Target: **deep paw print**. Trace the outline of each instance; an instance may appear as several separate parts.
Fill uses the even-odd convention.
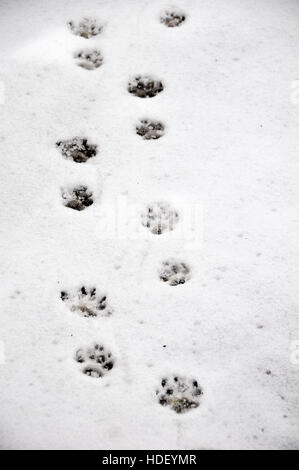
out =
[[[62,193],[63,202],[66,207],[79,211],[83,211],[87,207],[93,204],[92,192],[88,190],[87,186],[81,185],[76,187],[71,190],[63,190]]]
[[[181,284],[185,284],[190,278],[190,268],[183,262],[178,261],[175,259],[169,259],[163,262],[159,272],[160,280],[166,283],[171,286],[176,286]]]
[[[90,287],[83,286],[76,290],[72,292],[66,291],[61,291],[61,298],[66,304],[72,312],[76,312],[84,317],[106,317],[112,315],[112,310],[108,304],[107,295],[103,293],[99,294],[95,287]]]
[[[89,70],[93,70],[101,66],[103,62],[103,58],[100,51],[96,49],[85,49],[77,52],[74,55],[77,65],[85,69]]]
[[[88,39],[94,36],[96,36],[101,32],[102,28],[102,27],[95,18],[85,17],[84,16],[77,24],[73,21],[68,22],[68,26],[73,34]]]
[[[142,120],[140,120],[140,121],[136,127],[136,133],[146,140],[154,140],[158,139],[164,135],[164,126],[161,122],[144,119]]]
[[[165,202],[158,201],[148,205],[146,209],[142,215],[142,225],[150,230],[151,233],[160,235],[165,232],[174,230],[179,218],[177,211]]]
[[[182,12],[174,12],[166,11],[161,15],[160,20],[160,22],[164,24],[168,27],[175,27],[179,26],[185,21],[186,17]]]
[[[164,89],[162,82],[153,78],[149,76],[137,76],[129,82],[128,87],[128,92],[136,96],[141,98],[154,97]]]
[[[197,381],[197,380],[190,378],[185,378],[174,375],[169,377],[164,377],[161,381],[160,385],[156,392],[159,404],[163,406],[166,406],[178,413],[182,413],[194,408],[197,408],[200,404],[200,398],[203,394],[202,390]]]
[[[96,343],[89,347],[81,348],[76,351],[75,358],[76,362],[82,364],[81,370],[83,374],[95,378],[100,378],[105,376],[114,366],[114,359],[112,353],[105,348],[102,344]]]
[[[84,163],[90,158],[94,157],[97,153],[97,145],[93,145],[89,143],[87,138],[75,137],[74,138],[66,140],[56,142],[56,145],[59,149],[61,153],[66,159],[70,159],[77,163]]]

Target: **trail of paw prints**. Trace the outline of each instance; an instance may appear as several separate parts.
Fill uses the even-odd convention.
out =
[[[95,287],[89,287],[83,286],[78,289],[71,291],[63,290],[60,294],[61,299],[72,312],[75,312],[84,317],[108,317],[113,313],[112,309],[108,303],[107,294],[102,292],[100,294]]]
[[[84,17],[78,22],[70,21],[68,22],[68,26],[71,32],[75,35],[88,39],[93,37],[96,36],[101,33],[103,27],[98,21],[98,20],[92,17]]]
[[[174,230],[178,222],[179,218],[178,212],[167,202],[158,201],[148,205],[145,210],[141,215],[142,225],[148,229],[151,233],[155,234],[160,235],[168,231]]]
[[[187,378],[174,375],[163,377],[156,391],[156,395],[158,399],[158,403],[163,406],[168,407],[179,414],[198,407],[200,404],[200,399],[203,394],[202,390],[198,383],[198,381],[192,378]]]
[[[143,75],[138,75],[128,83],[128,92],[138,97],[143,98],[149,98],[154,97],[158,94],[163,91],[164,87],[162,82],[150,76],[146,75],[142,76]]]
[[[97,49],[83,49],[79,51],[78,51],[74,54],[74,58],[76,63],[78,66],[87,70],[93,70],[100,67],[101,66],[103,62],[103,58],[101,52]]]
[[[93,204],[93,193],[86,187],[88,186],[80,185],[70,189],[62,189],[62,197],[64,206],[75,210],[80,211],[84,210],[88,207]]]
[[[185,284],[191,277],[190,273],[190,269],[186,263],[177,260],[171,257],[170,259],[163,261],[159,271],[159,276],[160,280],[167,284],[171,286],[176,286],[181,284]]]
[[[161,122],[145,119],[143,119],[139,121],[139,122],[136,126],[136,134],[140,136],[145,140],[156,140],[163,136],[164,134],[164,126]]]
[[[60,151],[63,157],[67,159],[72,160],[77,163],[84,163],[97,154],[97,145],[91,144],[89,143],[87,138],[77,136],[73,138],[56,142],[56,146]]]
[[[176,27],[181,25],[185,22],[186,18],[185,14],[181,12],[177,11],[171,11],[167,10],[161,15],[160,20],[161,23],[168,27]]]
[[[99,343],[95,343],[89,347],[82,347],[76,351],[75,356],[75,361],[82,365],[81,370],[82,373],[90,377],[97,378],[101,378],[111,371],[114,366],[115,361],[113,356],[111,352],[103,345]]]

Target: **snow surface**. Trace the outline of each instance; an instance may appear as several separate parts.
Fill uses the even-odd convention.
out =
[[[186,14],[186,21],[177,28],[168,28],[159,22],[159,14],[170,6],[162,0],[50,0],[0,0],[0,93],[1,186],[4,192],[1,207],[1,350],[0,446],[4,449],[232,449],[297,449],[299,436],[298,387],[299,360],[292,350],[298,343],[298,147],[299,103],[294,88],[298,82],[299,2],[295,0],[179,0],[174,5]],[[203,209],[203,243],[186,243],[190,229],[183,229],[184,239],[175,236],[177,229],[161,235],[145,234],[147,228],[130,226],[127,236],[105,236],[106,229],[112,225],[119,202],[142,207],[153,201],[167,201],[181,213],[191,205]],[[195,377],[203,391],[200,406],[180,415],[158,403],[155,393],[162,377],[175,375]],[[92,285],[107,293],[114,314],[108,317],[85,318],[72,311],[61,301],[60,290]],[[115,365],[102,379],[84,376],[74,358],[77,349],[91,345],[97,340],[114,353]],[[98,155],[82,165],[63,158],[54,143],[77,136],[86,137],[98,146]],[[183,285],[170,286],[159,280],[159,268],[165,259],[175,257],[191,267],[191,279]],[[127,93],[127,82],[138,74],[149,75],[162,81],[165,89],[154,98],[141,99]],[[80,212],[62,206],[61,188],[83,184],[93,191],[94,204]],[[98,36],[87,39],[72,34],[66,23],[94,16],[104,28]],[[166,134],[158,140],[144,140],[135,133],[135,124],[144,118],[162,121]],[[75,65],[74,53],[88,47],[100,50],[104,63],[96,70],[86,70]]]

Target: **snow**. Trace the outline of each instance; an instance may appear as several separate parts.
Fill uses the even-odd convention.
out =
[[[293,91],[298,78],[299,3],[295,0],[177,0],[175,6],[187,16],[179,27],[168,28],[158,20],[162,12],[173,7],[159,0],[15,1],[0,1],[1,61],[0,74],[0,103],[1,186],[3,190],[1,236],[1,338],[4,354],[1,365],[0,446],[4,449],[290,449],[298,448],[298,361],[292,351],[298,339],[298,169],[298,102]],[[159,404],[155,393],[162,379],[176,375],[196,379],[203,392],[199,406],[180,415]],[[64,288],[75,289],[85,284],[107,294],[113,312],[111,316],[84,317],[68,309],[59,295]],[[152,203],[165,201],[177,210],[180,219],[174,230],[158,235],[149,232],[136,217],[128,223],[124,206],[135,215]],[[101,342],[113,355],[115,367],[100,378],[85,376],[75,360],[76,350]],[[55,143],[78,136],[98,145],[98,154],[83,164],[63,158]],[[159,280],[159,269],[165,260],[174,258],[190,267],[190,281],[173,287]],[[127,92],[128,82],[141,74],[162,81],[164,89],[156,97],[141,99]],[[93,194],[94,204],[79,212],[63,205],[61,190],[85,184]],[[103,28],[99,35],[87,39],[72,34],[67,23],[87,17],[95,18]],[[142,118],[156,120],[165,125],[165,134],[157,140],[143,140],[134,130]],[[73,57],[76,51],[89,48],[99,50],[104,63],[92,71],[77,66]],[[195,235],[187,223],[190,207],[199,216]],[[111,231],[116,216],[124,232]]]

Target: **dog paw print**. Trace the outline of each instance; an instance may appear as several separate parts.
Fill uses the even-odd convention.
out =
[[[61,299],[68,307],[72,312],[75,312],[84,317],[106,317],[112,315],[112,310],[108,304],[107,295],[103,293],[98,293],[96,287],[90,287],[83,286],[78,289],[72,292],[68,291],[61,291]]]
[[[78,349],[75,354],[75,361],[82,365],[81,369],[82,373],[90,377],[97,378],[101,378],[105,376],[114,366],[114,359],[112,353],[106,349],[104,345],[96,343],[91,346]]]
[[[160,20],[160,22],[164,24],[168,27],[175,27],[179,26],[185,21],[186,17],[182,12],[174,12],[166,11],[161,15]]]
[[[92,192],[88,190],[87,186],[81,185],[76,187],[71,190],[66,189],[62,191],[62,197],[64,205],[69,208],[79,211],[83,211],[87,207],[93,204]]]
[[[129,82],[128,87],[128,92],[138,97],[143,98],[147,98],[154,97],[164,89],[162,82],[153,78],[150,76],[143,76],[139,75]]]
[[[97,145],[93,145],[89,143],[87,138],[75,137],[74,138],[66,140],[56,142],[56,145],[60,151],[63,156],[67,159],[72,160],[77,163],[85,163],[89,159],[93,157],[97,154]]]
[[[89,70],[93,70],[101,66],[103,62],[103,58],[100,51],[96,49],[86,49],[76,52],[74,55],[75,60],[78,66],[85,69]]]
[[[172,376],[162,378],[160,385],[156,392],[159,404],[166,407],[166,406],[180,414],[197,407],[200,405],[200,397],[204,394],[196,379],[182,377],[174,375]]]
[[[73,20],[68,22],[68,26],[72,33],[78,36],[88,39],[92,37],[97,36],[102,31],[102,27],[95,18],[85,17],[84,17],[77,23],[76,24]]]
[[[149,120],[147,119],[143,119],[138,123],[136,127],[136,131],[137,135],[141,136],[144,140],[154,140],[158,139],[164,135],[164,126],[161,122]]]
[[[178,261],[175,259],[168,259],[162,263],[159,273],[160,280],[166,283],[171,286],[176,286],[181,284],[185,284],[190,278],[190,270],[188,266],[183,262]]]
[[[179,218],[178,212],[167,203],[159,201],[148,205],[145,211],[141,214],[142,224],[144,227],[148,228],[151,233],[160,235],[165,232],[174,230]]]

